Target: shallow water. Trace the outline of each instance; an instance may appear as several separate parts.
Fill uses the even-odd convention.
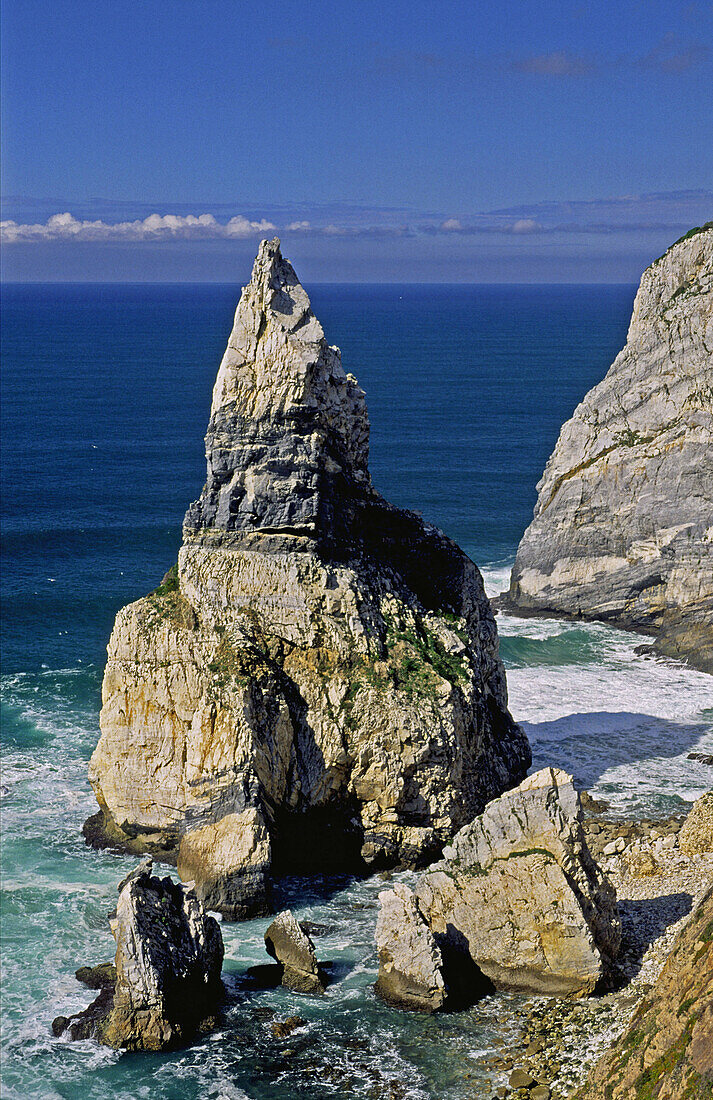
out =
[[[118,1055],[94,1045],[52,1039],[51,1019],[86,1006],[89,994],[72,977],[78,965],[106,960],[114,953],[105,914],[113,907],[117,882],[136,861],[83,846],[80,825],[95,808],[85,770],[97,737],[104,649],[117,607],[154,587],[177,553],[182,513],[203,482],[202,441],[213,377],[234,308],[236,288],[29,288],[5,292],[3,371],[4,492],[3,497],[2,861],[3,1095],[18,1100],[28,1097],[265,1100],[336,1096],[453,1100],[488,1098],[493,1079],[483,1062],[519,1028],[518,998],[494,997],[459,1015],[430,1018],[388,1010],[372,994],[377,965],[372,940],[381,879],[294,879],[280,884],[282,902],[325,928],[315,939],[319,957],[334,961],[333,980],[324,998],[303,998],[283,990],[251,992],[244,979],[246,967],[267,960],[262,943],[266,919],[225,926],[228,1012],[222,1030],[185,1052],[168,1056]],[[490,592],[505,589],[513,552],[534,504],[534,486],[562,421],[606,367],[624,339],[632,288],[319,288],[313,296],[318,316],[367,390],[372,422],[372,468],[377,485],[389,498],[437,521],[481,564]],[[602,626],[500,616],[498,620],[513,715],[527,727],[537,767],[551,763],[573,772],[579,784],[611,802],[613,813],[660,816],[682,809],[710,785],[711,768],[686,758],[691,751],[713,752],[713,679],[677,664],[635,655],[640,638]],[[303,1017],[306,1025],[281,1041],[272,1038],[269,1019],[255,1009]]]

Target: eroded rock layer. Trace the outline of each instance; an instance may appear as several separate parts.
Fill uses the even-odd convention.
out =
[[[289,869],[424,863],[491,799],[523,777],[530,759],[526,738],[507,712],[506,688],[495,623],[478,570],[456,544],[415,514],[392,507],[373,488],[368,471],[368,423],[363,391],[342,368],[339,350],[328,345],[303,289],[275,241],[262,243],[250,283],[243,292],[216,383],[206,444],[209,476],[201,498],[188,509],[178,567],[153,594],[121,610],[114,626],[103,687],[102,734],[89,770],[101,811],[92,835],[177,858],[180,873],[195,880],[200,897],[233,918],[265,908],[270,873]]]
[[[712,224],[676,243],[644,273],[636,298],[626,345],[601,383],[588,393],[563,428],[539,484],[534,517],[518,548],[506,606],[520,612],[600,619],[657,636],[654,645],[660,653],[685,658],[703,670],[713,671],[713,228]]]

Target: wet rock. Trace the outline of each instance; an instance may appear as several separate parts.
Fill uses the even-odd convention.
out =
[[[713,766],[713,755],[696,752],[693,752],[688,754],[687,758],[708,765]]]
[[[538,1083],[527,1071],[518,1068],[511,1073],[509,1079],[509,1086],[514,1089],[519,1089],[523,1088],[530,1089]]]
[[[379,957],[379,976],[375,987],[378,994],[388,1003],[403,1008],[432,1012],[443,1007],[446,1000],[446,991],[441,953],[421,911],[413,891],[405,885],[397,885],[393,889],[379,893],[380,910],[376,928],[376,941]]]
[[[93,967],[84,966],[77,969],[75,975],[77,980],[91,989],[113,988],[116,982],[116,969],[113,963],[106,963]]]
[[[257,809],[249,808],[238,814],[228,814],[216,822],[191,831],[182,838],[178,851],[178,873],[184,881],[193,881],[197,895],[207,908],[221,912],[226,919],[233,920],[269,913],[271,853],[270,837],[262,815]]]
[[[294,1015],[283,1020],[274,1022],[271,1026],[271,1032],[274,1038],[282,1038],[286,1037],[300,1027],[304,1026],[306,1021],[297,1015]]]
[[[554,769],[544,769],[489,804],[484,813],[458,833],[451,846],[444,849],[444,859],[418,880],[415,894],[445,959],[470,960],[499,989],[580,996],[592,992],[609,974],[620,940],[620,926],[614,889],[589,852],[582,827],[579,799],[569,775]]]
[[[282,984],[298,992],[309,993],[322,993],[326,985],[325,975],[317,960],[313,943],[300,926],[290,909],[279,914],[266,930],[264,938],[267,951],[274,958],[282,968],[281,977]]]
[[[152,876],[150,859],[126,877],[121,884],[115,919],[110,923],[117,943],[114,975],[109,964],[94,968],[79,968],[78,979],[101,991],[89,1009],[65,1020],[58,1018],[52,1026],[56,1034],[65,1032],[73,1039],[94,1038],[108,1046],[130,1050],[168,1050],[187,1043],[199,1032],[215,1025],[215,1019],[223,989],[220,978],[223,956],[222,938],[217,922],[206,914],[191,888]]]

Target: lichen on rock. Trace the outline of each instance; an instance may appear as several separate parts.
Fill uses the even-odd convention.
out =
[[[526,737],[510,716],[495,623],[479,571],[457,545],[416,514],[390,506],[373,488],[368,469],[368,421],[363,390],[342,368],[340,351],[330,347],[290,264],[275,240],[262,242],[217,378],[206,442],[208,478],[201,497],[188,509],[176,576],[151,595],[119,611],[109,646],[103,689],[100,740],[90,763],[90,778],[101,810],[90,837],[178,859],[180,872],[192,878],[206,903],[235,918],[266,906],[270,874],[311,869],[352,869],[425,863],[492,798],[524,777],[530,758]]]
[[[601,620],[653,635],[655,652],[685,659],[702,669],[713,673],[713,225],[708,225],[680,240],[644,272],[636,297],[626,345],[604,378],[584,398],[564,425],[539,483],[534,517],[520,542],[504,606],[523,614],[547,614]]]

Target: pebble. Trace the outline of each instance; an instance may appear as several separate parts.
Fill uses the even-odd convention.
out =
[[[538,1084],[536,1079],[531,1074],[519,1068],[513,1071],[509,1078],[509,1083],[512,1089],[520,1089],[522,1088],[529,1089]]]

